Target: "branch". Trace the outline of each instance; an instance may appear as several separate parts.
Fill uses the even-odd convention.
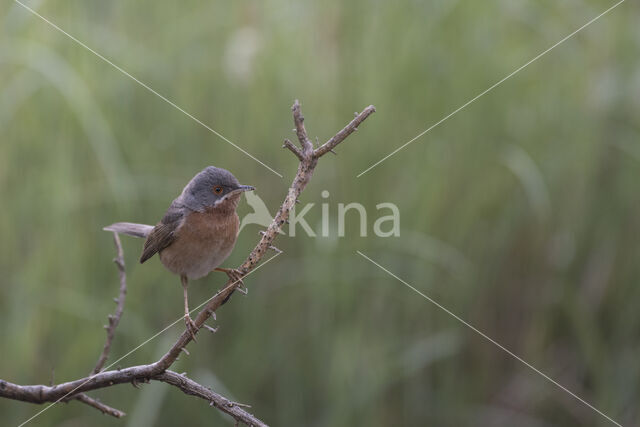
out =
[[[232,401],[218,394],[190,379],[183,375],[168,370],[153,379],[170,384],[180,389],[186,394],[196,396],[208,401],[210,405],[215,407],[224,412],[232,416],[233,418],[250,426],[259,427],[267,427],[267,425],[244,410],[243,411],[242,406],[247,406]]]
[[[97,409],[103,413],[110,415],[116,418],[120,418],[125,416],[126,414],[119,410],[106,405],[97,400],[90,397],[82,393],[75,396],[74,399],[93,407]]]
[[[116,310],[114,314],[108,316],[109,325],[105,327],[107,331],[107,337],[101,354],[95,367],[92,372],[92,374],[98,373],[103,367],[108,357],[113,339],[115,335],[115,331],[118,324],[123,313],[124,305],[127,289],[126,276],[123,251],[118,233],[113,232],[114,243],[116,247],[117,255],[114,259],[114,262],[117,266],[119,272],[120,286],[119,296],[115,300],[117,304]]]
[[[304,161],[304,157],[302,153],[289,139],[285,139],[283,144],[283,148],[288,148],[300,161]]]
[[[299,100],[295,100],[292,109],[295,127],[294,131],[296,132],[299,141],[303,149],[303,155],[309,155],[313,150],[313,144],[308,137],[304,124],[304,117],[301,112]]]
[[[159,381],[175,386],[187,394],[196,396],[209,401],[211,405],[230,415],[239,422],[254,426],[266,426],[266,424],[244,410],[240,404],[231,401],[190,379],[183,375],[168,370],[177,359],[183,350],[193,339],[192,333],[185,330],[167,352],[158,361],[148,364],[107,371],[101,371],[107,357],[116,327],[121,317],[126,289],[126,280],[121,247],[117,234],[114,233],[118,256],[115,260],[120,272],[120,294],[115,314],[109,317],[105,346],[92,375],[72,381],[51,386],[41,385],[18,385],[0,379],[0,397],[34,403],[57,402],[75,399],[115,416],[125,415],[83,394],[88,391],[109,387],[119,384],[128,383],[135,385],[140,382]],[[234,291],[242,286],[242,278],[249,274],[261,261],[269,249],[277,250],[272,243],[281,231],[301,193],[311,179],[319,158],[331,151],[354,131],[376,109],[372,106],[367,107],[333,137],[315,150],[307,134],[299,103],[296,99],[292,108],[295,130],[302,149],[297,148],[294,144],[285,139],[284,145],[298,158],[299,163],[296,175],[279,210],[257,244],[245,260],[238,268],[239,278],[233,281],[229,279],[224,287],[212,297],[194,319],[197,328],[206,327],[205,322],[227,301]]]
[[[375,107],[372,105],[368,105],[360,114],[356,113],[354,119],[333,137],[317,149],[314,152],[314,156],[319,157],[331,151],[352,133],[358,130],[358,126],[370,115],[376,111]]]
[[[108,371],[109,375],[99,378],[92,376],[54,386],[34,385],[18,385],[0,379],[0,397],[38,404],[50,402],[77,400],[117,418],[123,417],[126,413],[110,407],[78,391],[86,391],[113,386],[117,384],[147,382],[151,380],[160,381],[175,386],[187,394],[193,395],[205,399],[213,406],[235,418],[236,420],[252,426],[265,426],[267,425],[240,407],[244,406],[236,403],[184,376],[168,370],[153,376],[146,375],[149,371],[144,369],[151,365],[144,365],[117,371]]]
[[[302,159],[299,163],[297,173],[279,210],[268,228],[262,233],[262,237],[246,259],[237,269],[241,274],[241,278],[245,276],[258,265],[268,250],[273,246],[273,242],[288,219],[291,211],[301,193],[311,178],[319,159],[338,145],[356,129],[359,124],[375,111],[375,107],[369,106],[353,120],[326,143],[313,152],[313,143],[308,138],[298,100],[296,100],[292,107],[295,129],[300,143],[303,149],[301,153]],[[235,290],[242,285],[239,280],[233,281],[229,280],[223,289],[216,293],[194,319],[197,328],[201,328],[205,322],[231,295]],[[156,364],[158,369],[165,370],[169,368],[180,354],[182,349],[192,341],[192,337],[189,331],[185,330],[171,348]],[[289,147],[285,141],[285,146]]]

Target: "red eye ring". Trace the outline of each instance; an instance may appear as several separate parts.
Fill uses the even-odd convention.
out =
[[[224,189],[220,186],[217,186],[213,188],[213,192],[218,195],[222,194],[223,190]]]

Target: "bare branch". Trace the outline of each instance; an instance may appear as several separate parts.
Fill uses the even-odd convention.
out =
[[[230,415],[235,419],[250,426],[261,427],[268,427],[265,423],[250,414],[241,407],[246,406],[232,401],[216,393],[183,375],[178,374],[175,372],[169,370],[157,376],[155,379],[172,385],[179,388],[186,394],[196,396],[206,400],[213,406]]]
[[[95,367],[92,372],[94,374],[98,373],[103,367],[108,357],[117,326],[123,313],[125,299],[127,290],[126,275],[123,251],[119,236],[117,232],[113,232],[114,243],[116,247],[117,254],[113,261],[117,266],[119,272],[120,284],[120,289],[118,298],[116,300],[117,306],[114,314],[108,316],[107,337],[101,354]]]
[[[270,247],[274,246],[273,242],[289,217],[291,211],[299,196],[306,186],[312,176],[320,156],[336,146],[353,132],[353,128],[359,124],[376,110],[373,106],[368,107],[357,117],[328,142],[317,150],[321,150],[326,146],[326,150],[317,155],[312,151],[312,145],[307,136],[303,123],[303,119],[298,100],[296,100],[292,108],[294,120],[301,144],[308,142],[309,150],[300,161],[296,175],[280,208],[273,220],[266,230],[261,233],[261,239],[241,265],[237,269],[244,276],[256,267]],[[212,314],[218,309],[242,283],[229,280],[223,289],[214,295],[195,318],[194,322],[199,329]],[[161,369],[166,370],[173,364],[183,348],[192,340],[192,336],[186,329],[167,353],[156,363]]]
[[[124,414],[97,401],[83,394],[85,392],[125,383],[135,384],[152,380],[161,381],[179,388],[187,394],[197,396],[209,401],[211,405],[232,416],[239,422],[254,426],[265,426],[266,424],[242,409],[242,405],[231,401],[186,377],[168,370],[182,352],[188,353],[185,348],[195,337],[186,329],[168,351],[158,361],[148,364],[107,371],[100,371],[107,358],[115,330],[121,316],[126,292],[126,280],[122,250],[117,233],[113,232],[118,255],[115,260],[120,272],[120,295],[117,301],[118,305],[115,314],[109,317],[109,325],[107,329],[107,341],[93,374],[87,377],[51,386],[41,385],[18,385],[0,379],[0,397],[35,403],[66,401],[75,399],[111,415],[120,416]],[[310,180],[320,157],[331,151],[347,137],[370,115],[376,110],[372,105],[368,107],[332,138],[314,151],[305,129],[299,102],[295,100],[292,108],[295,130],[303,150],[299,149],[286,139],[284,144],[299,160],[298,170],[283,202],[272,222],[265,231],[261,232],[260,240],[242,264],[236,269],[240,274],[233,280],[229,279],[223,288],[210,299],[194,320],[198,330],[203,327],[215,333],[215,329],[207,326],[205,322],[215,314],[216,310],[227,301],[234,291],[242,287],[242,279],[257,267],[269,249],[278,250],[273,244],[283,225],[288,222],[288,218],[300,195]]]
[[[162,372],[160,369],[154,370],[155,363],[148,365],[140,365],[118,370],[112,370],[106,371],[86,377],[63,383],[52,386],[40,385],[17,385],[0,379],[0,397],[4,397],[34,403],[38,403],[53,402],[64,399],[69,399],[79,393],[107,387],[117,384],[128,383],[135,380],[142,380],[150,378]]]
[[[292,109],[296,133],[299,141],[302,147],[304,155],[310,155],[313,150],[313,144],[308,137],[304,124],[304,116],[302,115],[299,101],[296,99],[293,104]]]
[[[126,414],[120,410],[116,409],[104,404],[97,400],[90,397],[85,394],[81,393],[81,394],[75,396],[74,399],[93,407],[104,413],[112,416],[118,418],[124,417]]]
[[[331,151],[347,137],[352,133],[357,130],[359,125],[370,115],[376,111],[374,106],[370,105],[364,109],[361,113],[357,114],[353,120],[333,137],[314,151],[314,156],[319,157]]]
[[[66,401],[74,399],[93,407],[105,413],[118,418],[122,417],[126,413],[110,407],[82,393],[76,393],[82,390],[93,390],[130,382],[134,384],[151,380],[161,381],[176,386],[186,393],[200,397],[210,402],[217,408],[233,417],[237,420],[253,426],[266,426],[266,424],[244,410],[239,405],[184,376],[171,371],[162,372],[154,376],[145,375],[152,371],[148,369],[151,365],[145,365],[116,371],[110,371],[51,387],[42,385],[29,385],[23,386],[0,380],[0,397],[40,404],[47,402]],[[73,394],[67,397],[64,396],[74,389]]]
[[[287,148],[301,161],[305,160],[302,153],[289,139],[285,139],[283,145],[283,147]]]

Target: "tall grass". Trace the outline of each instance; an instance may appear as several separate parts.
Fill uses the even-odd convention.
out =
[[[400,238],[359,237],[357,216],[348,217],[346,238],[282,237],[278,245],[286,253],[248,280],[249,297],[236,296],[219,314],[219,333],[201,339],[176,368],[253,407],[252,411],[273,425],[345,426],[350,425],[606,425],[605,420],[515,361],[354,253],[359,249],[625,425],[637,425],[640,376],[639,252],[640,206],[638,202],[640,82],[636,4],[629,1],[362,177],[357,174],[611,5],[610,1],[462,1],[188,2],[30,2],[39,12],[281,173],[282,180],[11,1],[0,6],[0,189],[3,203],[0,218],[0,378],[20,383],[62,382],[89,372],[104,341],[102,327],[117,287],[111,239],[100,227],[117,220],[155,223],[189,178],[209,163],[231,170],[243,183],[252,184],[272,211],[278,206],[295,171],[295,160],[279,148],[284,137],[291,137],[290,104],[300,97],[310,134],[324,141],[368,103],[379,111],[340,148],[338,157],[324,159],[301,202],[317,204],[306,219],[319,226],[322,190],[329,190],[332,214],[338,203],[361,202],[374,217],[376,203],[395,202],[402,213]],[[130,286],[126,307],[112,353],[115,359],[181,315],[180,283],[156,261],[139,266],[140,240],[124,240]],[[92,394],[129,413],[129,425],[226,425],[229,421],[201,402],[154,384],[137,391],[124,385]],[[35,421],[38,425],[122,425],[78,404],[54,406]],[[12,401],[0,401],[3,425],[18,424],[40,408]],[[176,328],[123,361],[123,366],[152,360],[178,332]],[[227,265],[237,264],[257,238],[258,226],[246,226]],[[225,280],[214,274],[192,286],[191,301],[203,301]]]

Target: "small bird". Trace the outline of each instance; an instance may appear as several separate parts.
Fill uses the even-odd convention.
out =
[[[189,315],[188,296],[188,279],[197,279],[205,276],[214,270],[224,272],[234,281],[241,279],[241,274],[237,269],[217,268],[230,254],[235,244],[239,230],[239,219],[236,210],[241,194],[246,191],[255,190],[253,186],[239,184],[238,180],[227,170],[210,165],[197,174],[184,188],[182,192],[171,204],[161,221],[154,227],[149,225],[121,222],[104,227],[105,230],[146,238],[140,260],[142,264],[157,253],[163,265],[171,272],[180,276],[183,290],[186,327],[194,338],[197,327]]]

